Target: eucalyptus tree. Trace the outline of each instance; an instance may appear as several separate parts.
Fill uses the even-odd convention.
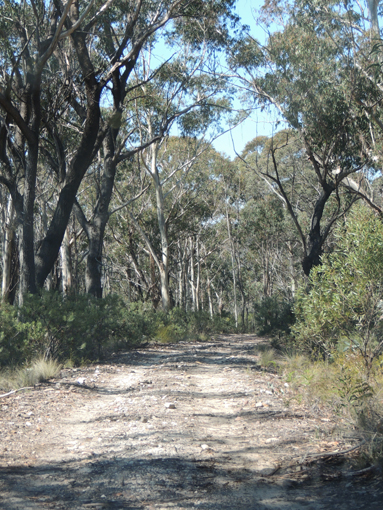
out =
[[[269,145],[269,169],[264,176],[275,186],[286,204],[300,235],[304,252],[301,266],[307,275],[313,266],[319,264],[325,242],[335,223],[350,206],[349,195],[341,193],[341,187],[345,185],[352,191],[349,185],[351,175],[376,166],[376,129],[372,129],[374,113],[370,106],[374,99],[376,108],[380,103],[378,89],[369,82],[365,55],[371,50],[365,17],[352,2],[314,2],[310,0],[297,0],[293,2],[266,2],[263,11],[263,20],[282,20],[282,28],[271,34],[263,48],[250,34],[234,48],[231,60],[232,72],[247,90],[248,98],[264,108],[274,107],[292,130],[294,142],[299,144],[298,150],[310,163],[313,174],[312,186],[317,188],[317,196],[312,205],[310,224],[307,236],[302,230],[285,191],[286,181],[280,178],[281,166],[277,154],[283,147],[278,143]]]
[[[176,37],[180,34],[198,46],[207,32],[212,43],[217,45],[224,41],[227,33],[226,20],[235,20],[230,11],[234,0],[198,2],[187,0],[171,0],[158,3],[147,0],[121,2],[90,0],[86,2],[78,0],[68,0],[66,4],[56,1],[25,0],[2,2],[0,18],[0,47],[2,67],[0,86],[0,105],[3,115],[0,120],[0,137],[1,183],[7,187],[14,203],[19,227],[21,292],[34,292],[43,285],[56,260],[80,184],[102,145],[112,164],[125,151],[124,145],[118,138],[126,96],[131,88],[131,76],[142,49],[148,40],[167,26],[167,37]],[[40,159],[57,174],[58,193],[54,210],[44,237],[36,243],[34,228],[34,212],[38,166]],[[113,168],[104,174],[105,198],[112,192]],[[112,106],[105,112],[100,107],[111,98]]]
[[[301,245],[301,250],[289,250],[299,253],[303,267],[314,251],[312,247],[313,233],[322,191],[317,182],[317,176],[308,159],[298,133],[293,130],[283,130],[270,137],[257,137],[252,141],[248,143],[243,153],[242,164],[246,165],[254,174],[253,180],[254,194],[259,196],[262,189],[261,203],[265,203],[265,198],[271,195],[273,204],[277,209],[281,206],[280,229],[284,221],[283,232],[279,230],[280,236],[279,242],[286,241],[292,248],[297,242]],[[336,196],[328,198],[320,217],[322,227],[320,251],[322,250],[334,224],[341,214],[347,210],[353,202],[353,197],[344,189],[339,189]],[[270,222],[272,224],[275,211],[269,210]],[[290,273],[294,276],[293,260]],[[319,258],[313,260],[314,265],[319,263]],[[294,288],[295,277],[293,276],[292,283]],[[286,215],[290,216],[290,221],[287,221]],[[274,200],[280,201],[279,206]]]
[[[184,308],[189,294],[188,286],[194,293],[196,282],[192,272],[197,276],[201,262],[198,256],[197,239],[203,236],[204,224],[214,213],[214,176],[211,170],[218,155],[210,145],[192,137],[177,137],[171,136],[156,148],[155,169],[153,166],[152,153],[138,155],[132,166],[132,184],[128,186],[119,180],[118,188],[112,202],[111,211],[117,211],[111,217],[110,227],[113,232],[114,239],[125,248],[116,256],[115,249],[109,245],[107,249],[113,259],[113,265],[123,267],[122,258],[126,258],[126,265],[131,267],[130,273],[136,276],[130,280],[135,288],[145,292],[145,297],[154,300],[155,305],[159,295],[164,310],[176,303]],[[137,197],[136,201],[128,200],[133,190]],[[193,304],[198,309],[197,299],[194,295]],[[108,242],[112,242],[108,228]]]
[[[2,276],[2,285],[1,290],[2,300],[13,303],[14,299],[18,276],[18,252],[15,245],[15,211],[11,197],[4,192],[5,190],[0,189],[0,209],[2,230],[0,238],[1,242]]]

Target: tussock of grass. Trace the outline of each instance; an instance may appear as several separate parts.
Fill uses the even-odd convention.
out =
[[[254,354],[259,357],[259,363],[261,367],[265,369],[270,368],[275,368],[277,367],[280,356],[276,350],[263,345],[260,345],[255,349]]]
[[[275,350],[273,349],[269,349],[262,351],[260,354],[260,364],[263,368],[267,368],[274,367],[277,365],[277,355]]]
[[[332,362],[314,361],[300,354],[282,357],[278,362],[278,369],[289,384],[292,394],[289,401],[303,402],[309,405],[314,403],[326,406],[339,416],[340,420],[346,428],[357,430],[366,440],[366,446],[360,458],[365,464],[383,462],[383,374],[380,366],[377,362],[374,372],[367,373],[362,358],[354,354],[343,354],[335,357]]]
[[[1,391],[7,391],[17,389],[19,388],[32,386],[40,382],[46,381],[57,376],[59,374],[61,367],[55,360],[40,358],[38,358],[29,365],[24,367],[12,370],[5,370],[0,373],[0,387]]]

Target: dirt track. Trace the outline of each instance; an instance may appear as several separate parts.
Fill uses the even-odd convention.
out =
[[[382,479],[347,476],[353,468],[349,461],[341,464],[342,456],[326,454],[350,449],[358,444],[358,436],[339,439],[336,418],[325,414],[323,409],[310,409],[289,405],[290,390],[277,375],[260,370],[254,350],[259,338],[249,335],[233,335],[226,337],[221,336],[209,343],[184,343],[168,346],[153,346],[113,357],[113,363],[96,365],[83,369],[63,370],[60,379],[37,387],[32,391],[16,393],[0,400],[0,506],[1,510],[102,508],[133,509],[171,508],[176,509],[312,509],[383,509]]]

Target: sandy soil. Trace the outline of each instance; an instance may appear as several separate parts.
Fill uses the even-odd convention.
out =
[[[318,407],[306,408],[290,403],[291,390],[278,375],[260,369],[254,350],[260,339],[252,335],[217,336],[210,343],[183,343],[167,346],[150,346],[114,356],[109,362],[78,369],[65,369],[57,380],[0,399],[0,506],[1,510],[114,508],[119,509],[238,509],[277,510],[298,509],[381,510],[383,506],[383,484],[380,476],[354,475],[357,468],[353,463],[361,440],[357,434],[339,435],[338,419]]]

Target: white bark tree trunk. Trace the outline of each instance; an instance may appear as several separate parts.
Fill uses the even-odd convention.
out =
[[[371,29],[375,34],[379,34],[379,28],[378,13],[377,11],[380,0],[367,0],[369,10],[370,14]]]
[[[194,254],[194,243],[192,238],[190,238],[190,284],[192,296],[192,310],[196,312],[196,288],[195,281]]]
[[[72,273],[72,266],[71,251],[70,238],[69,233],[67,228],[65,232],[62,245],[60,249],[61,262],[62,272],[62,288],[63,294],[70,294],[72,290],[73,282]]]
[[[155,187],[157,215],[161,241],[161,258],[158,267],[160,275],[161,296],[162,302],[162,307],[165,311],[169,310],[171,305],[170,301],[169,282],[169,250],[166,223],[164,211],[164,200],[160,178],[157,166],[157,161],[158,147],[156,143],[151,148],[152,153],[150,170]]]
[[[235,250],[235,246],[232,238],[231,231],[230,219],[229,217],[228,210],[226,207],[226,213],[227,225],[228,235],[230,246],[231,258],[232,264],[233,286],[234,309],[235,323],[236,327],[238,327],[238,316],[237,297],[237,293],[236,289],[237,285],[236,276]]]
[[[2,281],[2,301],[8,301],[11,289],[11,283],[12,277],[11,273],[12,263],[12,255],[15,238],[15,218],[16,216],[15,211],[11,197],[9,196],[5,212],[5,226],[4,241],[2,261],[3,268]]]

